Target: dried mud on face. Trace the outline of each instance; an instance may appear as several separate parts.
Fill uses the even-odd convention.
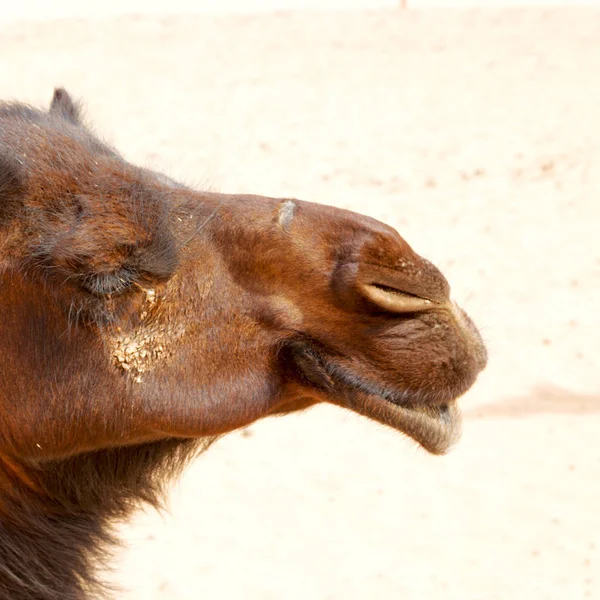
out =
[[[173,492],[170,515],[143,514],[122,529],[129,546],[115,562],[114,580],[129,589],[118,597],[130,600],[211,598],[286,599],[562,599],[599,597],[600,467],[600,240],[600,10],[383,11],[225,16],[126,17],[1,25],[0,95],[46,105],[55,85],[62,85],[85,102],[95,128],[133,160],[198,186],[326,202],[368,214],[397,228],[415,249],[443,268],[455,296],[481,328],[490,350],[489,368],[462,401],[465,418],[463,439],[451,456],[433,459],[393,432],[328,406],[255,425],[246,433],[227,436],[194,464]]]

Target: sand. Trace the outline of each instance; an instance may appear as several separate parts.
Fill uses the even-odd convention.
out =
[[[490,366],[462,402],[465,415],[463,440],[450,456],[431,458],[397,433],[330,406],[256,424],[246,432],[229,435],[193,464],[170,496],[170,514],[141,513],[122,530],[129,547],[115,557],[113,579],[126,587],[123,600],[243,599],[564,600],[600,597],[600,43],[600,11],[592,9],[506,10],[296,12],[256,15],[125,16],[116,18],[4,23],[0,30],[0,96],[47,104],[54,85],[63,85],[84,101],[95,128],[133,161],[162,170],[189,183],[226,191],[297,197],[353,209],[391,223],[422,254],[437,263],[449,278],[456,298],[480,325],[490,350]]]

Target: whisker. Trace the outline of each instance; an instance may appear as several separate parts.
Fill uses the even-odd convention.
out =
[[[224,203],[225,199],[222,199],[213,210],[206,218],[193,232],[181,245],[180,248],[185,248],[198,234],[216,215],[218,211]]]

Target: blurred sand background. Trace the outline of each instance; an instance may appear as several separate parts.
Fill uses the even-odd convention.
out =
[[[341,10],[286,11],[238,14],[215,5],[175,0],[167,5],[109,1],[89,7],[71,2],[14,4],[0,15],[0,96],[46,105],[56,84],[85,101],[89,121],[130,159],[195,184],[225,191],[297,197],[353,209],[390,223],[422,254],[437,263],[449,278],[455,295],[482,329],[490,349],[490,366],[464,400],[464,436],[456,451],[444,458],[430,457],[397,434],[339,409],[320,407],[299,415],[257,423],[247,431],[227,436],[191,466],[170,497],[170,514],[142,513],[122,530],[129,547],[115,557],[113,578],[129,590],[116,596],[125,600],[236,599],[570,600],[600,597],[600,10],[593,8],[402,10],[390,8]]]

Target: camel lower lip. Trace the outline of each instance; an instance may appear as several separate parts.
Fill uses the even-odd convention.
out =
[[[434,405],[397,405],[392,402],[395,405],[405,409],[414,411],[425,415],[430,418],[437,420],[445,424],[450,425],[451,421],[450,410],[450,406],[446,403]]]
[[[417,442],[428,451],[434,454],[444,454],[459,440],[461,428],[461,416],[455,401],[441,404],[419,405],[399,405],[378,396],[364,395],[360,400],[355,397],[353,404],[355,410],[380,422],[401,431]]]

